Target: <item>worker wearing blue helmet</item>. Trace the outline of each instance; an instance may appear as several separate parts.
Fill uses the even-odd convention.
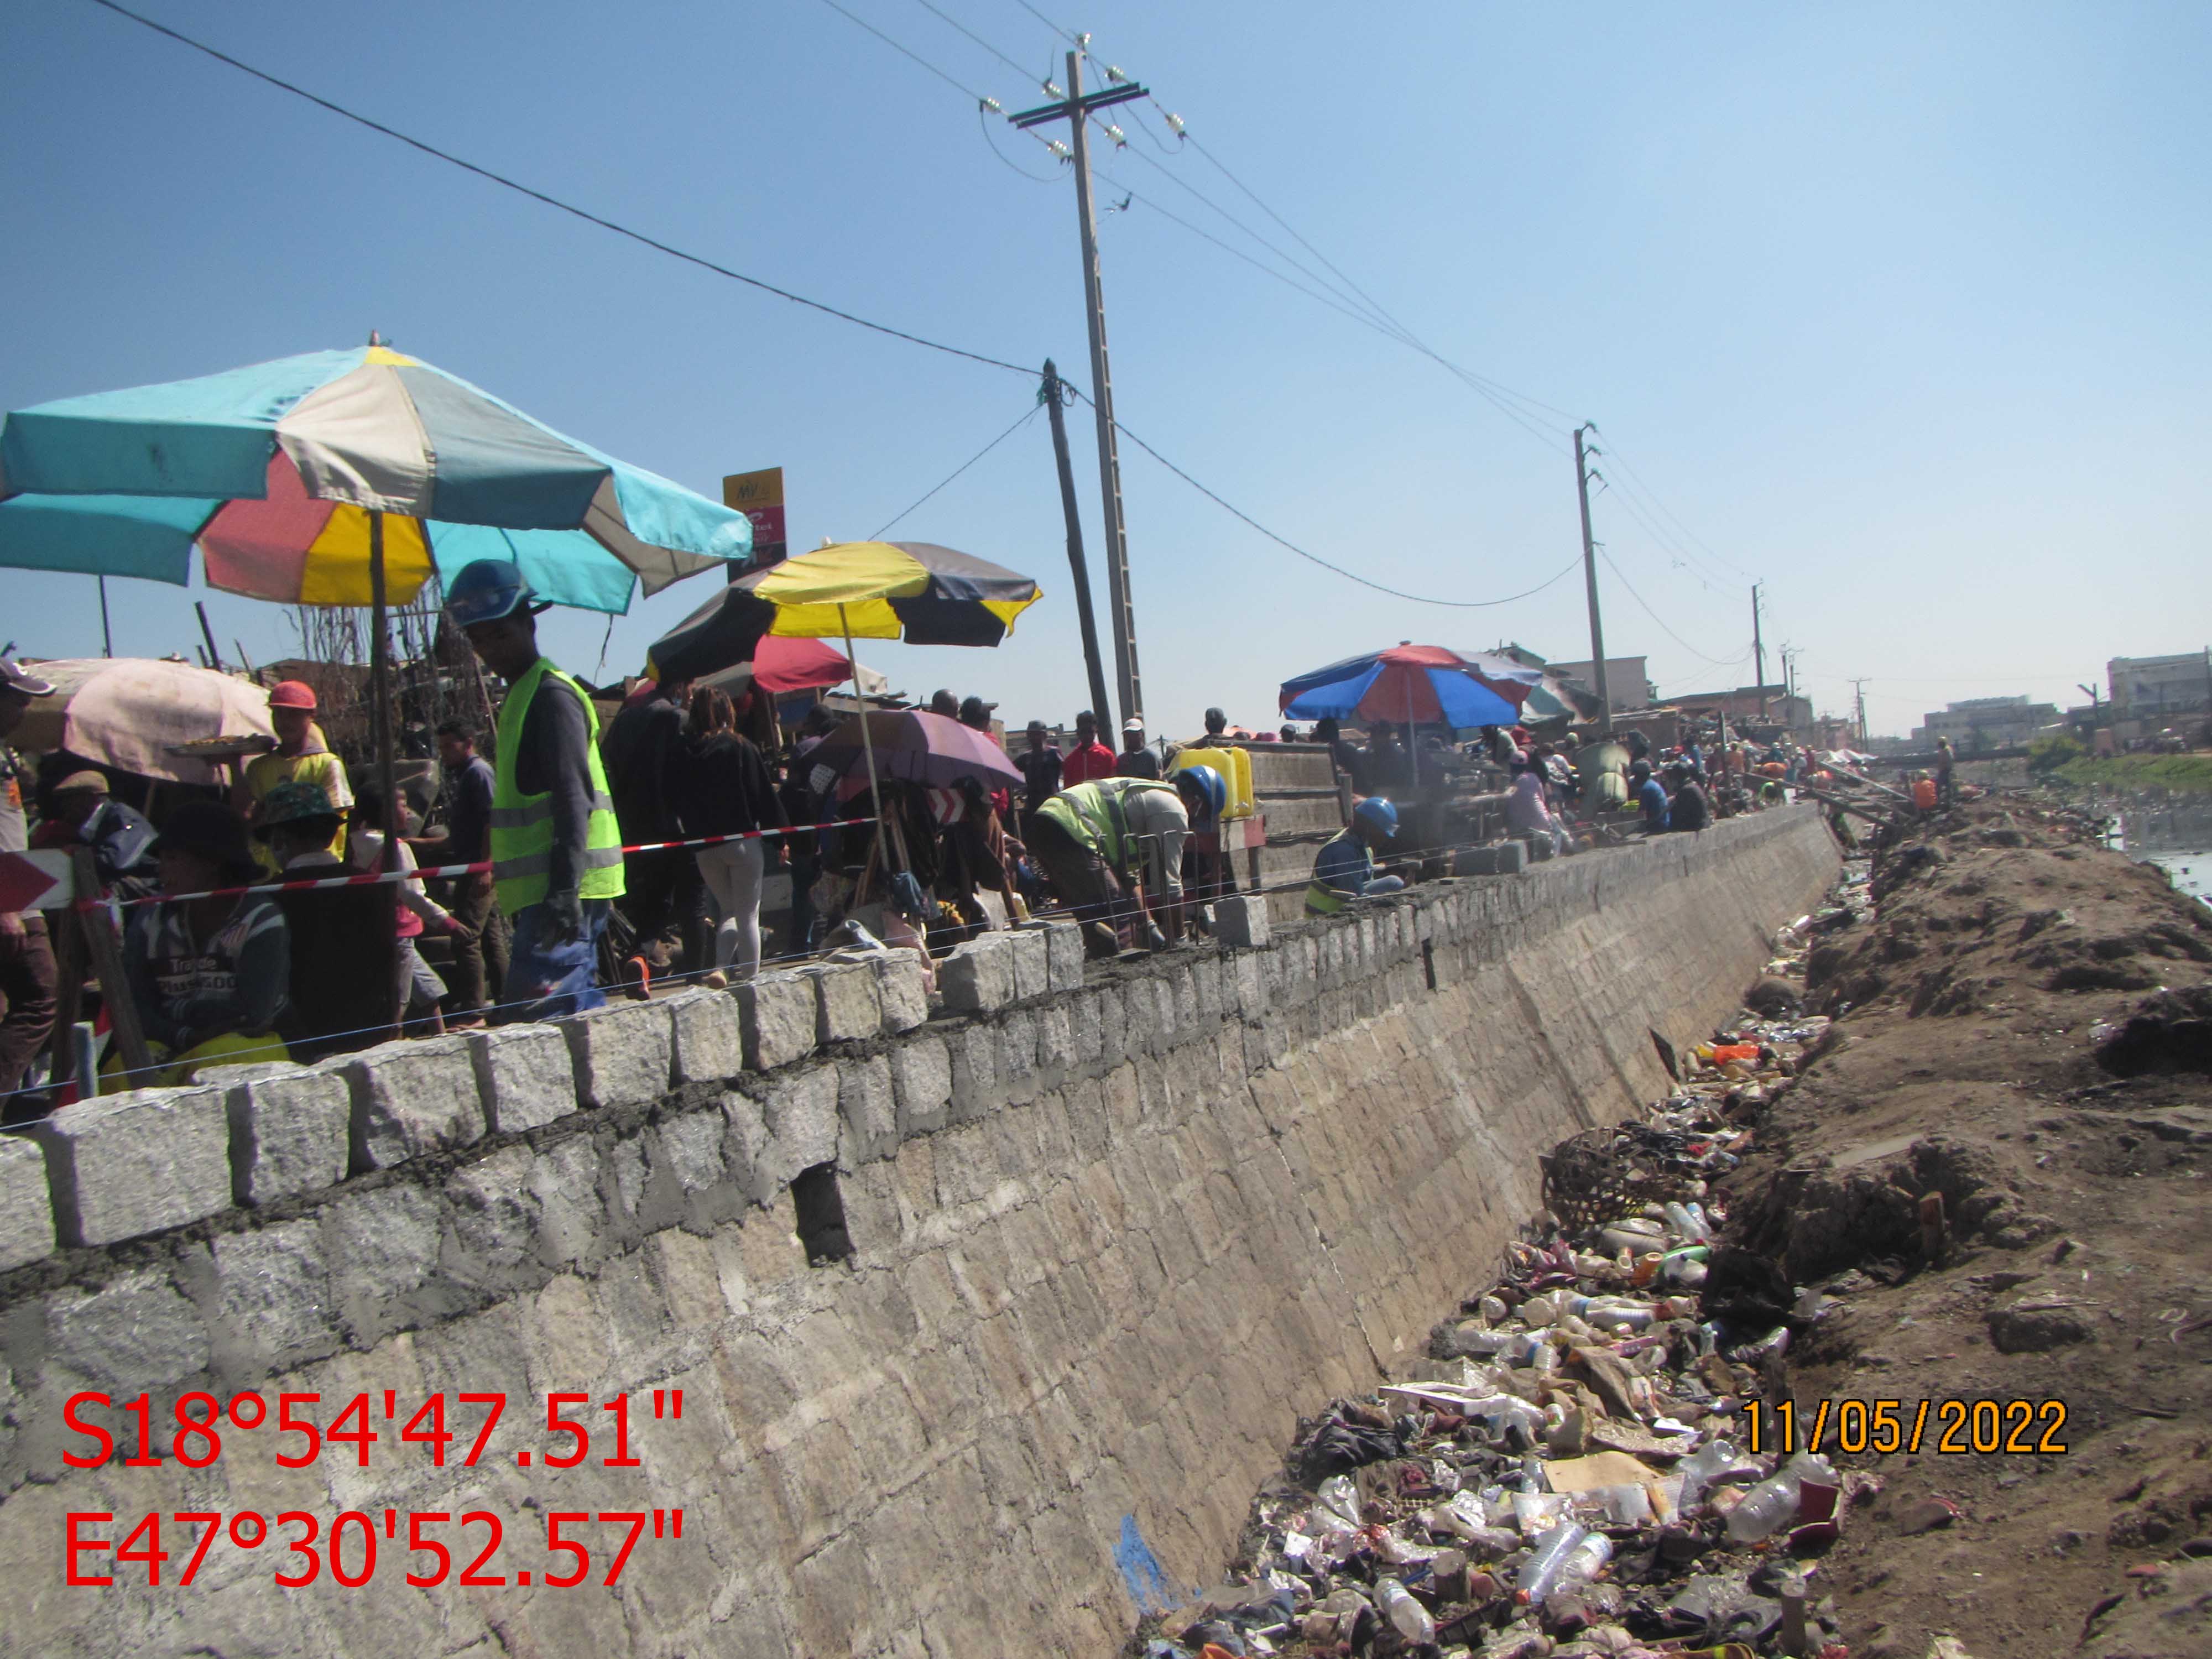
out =
[[[497,749],[489,836],[495,896],[514,927],[509,969],[497,1016],[501,1021],[541,1019],[599,1006],[605,1000],[597,984],[597,950],[614,898],[624,892],[621,839],[599,751],[597,714],[584,689],[541,654],[535,635],[536,596],[514,562],[488,559],[470,562],[447,585],[446,610],[483,663],[509,685],[497,717]]]
[[[1398,891],[1406,884],[1401,876],[1376,876],[1371,849],[1394,840],[1399,825],[1396,807],[1386,799],[1376,795],[1358,801],[1346,828],[1323,847],[1316,860],[1306,896],[1306,914],[1321,916],[1341,911],[1351,899]]]

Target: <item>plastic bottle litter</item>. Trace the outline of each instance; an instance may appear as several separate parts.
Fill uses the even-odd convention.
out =
[[[1516,1588],[1526,1601],[1536,1603],[1544,1601],[1557,1585],[1570,1555],[1588,1534],[1588,1529],[1577,1522],[1567,1520],[1552,1527],[1536,1538],[1533,1553],[1516,1575]]]
[[[1751,1488],[1727,1516],[1727,1530],[1730,1538],[1739,1543],[1753,1543],[1766,1538],[1795,1519],[1798,1510],[1801,1481],[1808,1477],[1832,1482],[1835,1473],[1825,1459],[1801,1452],[1769,1479]]]
[[[1436,1626],[1429,1612],[1395,1579],[1386,1577],[1377,1580],[1377,1598],[1383,1612],[1402,1638],[1412,1643],[1428,1644],[1435,1642]]]
[[[1784,1537],[1797,1553],[1817,1549],[1850,1513],[1833,1471],[1818,1459],[1753,1457],[1741,1446],[1745,1402],[1771,1395],[1790,1325],[1764,1328],[1701,1297],[1729,1219],[1717,1195],[1759,1127],[1747,1103],[1788,1090],[1826,1023],[1799,1017],[1786,1024],[1746,1016],[1702,1046],[1679,1046],[1680,1085],[1640,1118],[1584,1132],[1556,1151],[1546,1169],[1547,1215],[1506,1248],[1502,1269],[1433,1332],[1425,1379],[1336,1402],[1292,1450],[1299,1490],[1261,1494],[1254,1567],[1283,1601],[1222,1613],[1159,1645],[1159,1659],[1194,1659],[1208,1641],[1261,1655],[1303,1639],[1316,1652],[1381,1632],[1382,1648],[1433,1650],[1443,1626],[1445,1659],[1535,1659],[1556,1650],[1618,1659],[1650,1646],[1631,1633],[1657,1609],[1674,1608],[1675,1639],[1711,1645],[1736,1599],[1772,1595],[1746,1583],[1779,1566]],[[1792,1293],[1790,1324],[1818,1317],[1851,1288],[1825,1280]],[[1807,1654],[1832,1646],[1838,1634],[1815,1607],[1807,1611]],[[1782,971],[1793,971],[1823,928],[1783,949]],[[1762,1656],[1781,1650],[1765,1635],[1747,1644]],[[1637,1565],[1614,1583],[1615,1555]]]
[[[1590,1532],[1577,1542],[1560,1565],[1554,1584],[1542,1599],[1549,1601],[1589,1584],[1610,1562],[1613,1552],[1612,1541],[1602,1533]]]

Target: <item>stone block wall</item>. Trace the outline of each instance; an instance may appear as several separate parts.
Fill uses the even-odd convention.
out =
[[[1086,973],[1064,939],[988,943],[955,978],[972,1008],[913,1023],[887,981],[799,975],[315,1068],[267,1068],[64,1113],[36,1148],[3,1139],[0,1292],[0,1654],[944,1655],[1113,1652],[1136,1610],[1115,1557],[1127,1528],[1187,1587],[1215,1573],[1303,1406],[1390,1372],[1539,1202],[1534,1153],[1663,1088],[1648,1028],[1685,1040],[1732,1010],[1775,927],[1817,898],[1838,863],[1818,815],[1795,808],[1504,878],[1443,882],[1331,919]],[[298,1559],[219,1540],[189,1588],[174,1583],[197,1533],[172,1528],[161,1588],[110,1553],[83,1558],[112,1588],[63,1587],[70,1514],[113,1513],[80,1534],[116,1541],[146,1511],[361,1513],[382,1551],[368,1585],[273,1586]],[[325,1429],[357,1395],[379,1440],[286,1470],[273,1428],[225,1429],[222,1455],[198,1468],[173,1455],[174,1402],[188,1393],[319,1395],[293,1407]],[[683,1536],[644,1534],[614,1588],[602,1584],[616,1528],[571,1525],[595,1559],[585,1586],[549,1589],[548,1515],[683,1508]],[[457,1562],[442,1586],[407,1586],[409,1514],[499,1515],[505,1540],[471,1587],[455,1582],[486,1532],[444,1528]],[[545,1396],[563,1390],[596,1443],[583,1466],[551,1469]],[[399,1429],[434,1394],[458,1437],[442,1465]],[[605,1468],[611,1398],[625,1393],[635,1468]],[[139,1393],[148,1395],[158,1466],[131,1468]],[[507,1395],[476,1465],[462,1462],[484,1412],[459,1394]],[[82,1469],[89,1425],[118,1436],[115,1456]]]

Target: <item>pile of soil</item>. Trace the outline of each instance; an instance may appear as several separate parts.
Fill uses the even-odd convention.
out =
[[[1878,1474],[1883,1491],[1821,1565],[1855,1659],[1923,1655],[1945,1632],[1972,1654],[2161,1659],[2212,1654],[2212,912],[2083,835],[2079,820],[1997,799],[1925,822],[1875,855],[1873,918],[1831,931],[1808,960],[1807,1004],[1837,1020],[1827,1051],[1759,1120],[1759,1151],[1728,1182],[1735,1241],[1778,1261],[1796,1284],[1844,1292],[1792,1351],[1788,1384],[1807,1425],[1828,1403],[1897,1401],[1906,1428],[1933,1401],[1919,1452],[1856,1455],[1824,1444],[1840,1465]],[[2026,1449],[1973,1450],[1978,1401],[1983,1435]]]

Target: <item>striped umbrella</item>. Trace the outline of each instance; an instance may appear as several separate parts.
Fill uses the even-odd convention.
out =
[[[479,556],[514,559],[542,598],[615,615],[626,611],[640,580],[648,593],[750,551],[746,516],[556,432],[456,376],[375,343],[364,349],[307,354],[185,381],[61,400],[10,413],[0,430],[0,565],[186,583],[196,544],[209,586],[276,602],[356,606],[410,599],[435,568],[449,574]],[[380,539],[384,592],[375,592]]]
[[[781,637],[842,638],[859,675],[852,642],[855,637],[899,639],[912,643],[995,647],[1011,630],[1017,617],[1042,596],[1035,580],[936,544],[867,542],[826,544],[735,581],[722,624],[741,634],[747,629]],[[872,792],[878,786],[871,721],[862,720],[859,731]],[[772,612],[748,608],[765,605]]]
[[[371,607],[372,721],[387,815],[396,805],[386,612],[388,601],[411,599],[432,574],[488,556],[514,560],[543,599],[619,615],[641,580],[647,592],[750,551],[746,516],[566,437],[455,376],[386,347],[374,335],[366,349],[306,354],[183,381],[61,400],[10,413],[0,427],[0,566],[134,576],[185,586],[195,545],[210,586],[277,602]],[[397,848],[396,823],[386,817],[387,868]]]

